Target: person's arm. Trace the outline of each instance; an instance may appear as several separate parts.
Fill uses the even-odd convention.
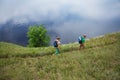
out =
[[[60,48],[60,41],[58,41],[58,48]]]

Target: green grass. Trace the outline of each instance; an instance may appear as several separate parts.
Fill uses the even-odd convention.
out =
[[[55,50],[53,46],[48,47],[44,47],[32,48],[24,47],[9,43],[0,42],[0,58],[16,57],[34,57],[39,56],[50,55],[55,53]],[[117,39],[116,38],[118,33],[114,34],[116,33],[112,34],[106,35],[105,36],[98,38],[94,39],[94,38],[89,40],[89,41],[86,42],[86,49],[100,46],[109,45],[116,43]],[[77,43],[73,43],[69,44],[61,45],[61,53],[75,50],[78,50],[79,44]]]
[[[11,44],[9,43],[5,43],[1,42],[0,45],[0,80],[120,80],[120,33],[112,33],[114,34],[109,34],[99,38],[93,38],[86,42],[86,48],[80,51],[78,51],[78,49],[79,45],[77,43],[73,43],[64,45],[61,45],[61,54],[57,55],[53,55],[55,51],[53,47],[35,48],[29,48]]]

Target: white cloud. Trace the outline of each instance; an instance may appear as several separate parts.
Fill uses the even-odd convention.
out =
[[[120,15],[120,2],[117,0],[99,0],[18,0],[1,0],[0,11],[1,12],[0,19],[0,23],[3,22],[4,22],[14,17],[23,16],[28,16],[33,19],[38,19],[38,15],[40,19],[41,18],[45,18],[49,17],[51,19],[57,19],[61,17],[63,17],[70,13],[73,14],[75,14],[83,17],[86,18],[100,20],[106,19],[110,19]]]

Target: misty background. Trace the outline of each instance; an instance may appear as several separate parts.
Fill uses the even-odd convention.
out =
[[[61,38],[61,42],[64,44],[74,42],[76,42],[79,35],[86,34],[87,34],[87,37],[90,38],[102,35],[109,33],[120,31],[120,0],[0,0],[0,41],[10,42],[25,46],[28,44],[28,40],[27,35],[28,27],[34,25],[38,25],[43,24],[46,28],[48,31],[48,33],[51,37],[51,45],[52,43],[56,36],[60,36]]]

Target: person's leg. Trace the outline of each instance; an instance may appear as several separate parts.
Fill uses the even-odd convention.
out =
[[[56,46],[56,55],[59,54],[59,50]]]
[[[82,47],[83,48],[84,48],[84,44],[82,43],[81,42],[79,49],[80,51]]]
[[[57,48],[57,54],[59,54],[59,48]]]
[[[85,49],[84,43],[82,45],[84,50],[84,47]]]

